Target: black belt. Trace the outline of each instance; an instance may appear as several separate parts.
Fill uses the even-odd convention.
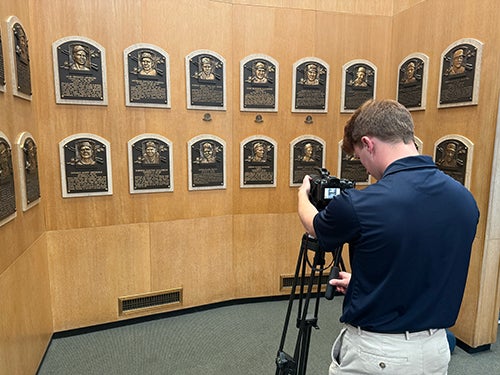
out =
[[[442,329],[427,329],[419,331],[408,331],[392,333],[382,332],[378,332],[370,330],[367,330],[361,327],[352,325],[347,323],[346,325],[349,331],[357,333],[357,334],[362,335],[364,332],[369,334],[384,335],[395,337],[398,336],[404,336],[407,340],[413,337],[428,336],[432,336]]]

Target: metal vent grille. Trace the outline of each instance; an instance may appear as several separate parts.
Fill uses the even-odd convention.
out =
[[[294,275],[281,275],[280,278],[280,291],[282,291],[287,290],[292,288],[294,279]],[[321,280],[321,290],[324,291],[326,290],[326,286],[328,282],[328,275],[322,275]],[[310,279],[311,275],[306,275],[304,279],[304,285],[308,286]],[[318,282],[318,275],[314,276],[313,282],[314,290]],[[300,286],[302,282],[302,278],[300,277],[299,277],[297,286]]]
[[[124,315],[154,309],[158,309],[162,307],[175,305],[182,303],[182,288],[174,289],[173,290],[163,291],[131,296],[123,297],[118,297],[119,309],[119,314]]]

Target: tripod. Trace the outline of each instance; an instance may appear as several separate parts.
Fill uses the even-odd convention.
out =
[[[312,328],[319,329],[317,324],[322,280],[324,270],[330,266],[325,267],[325,252],[321,249],[317,240],[304,233],[302,239],[290,296],[283,330],[281,340],[276,359],[276,375],[306,375],[307,364]],[[299,330],[295,346],[293,357],[283,351],[284,347],[294,300],[296,296],[296,290],[300,280],[300,284],[298,298],[298,309],[296,326]],[[338,278],[340,269],[346,270],[341,255],[341,246],[333,252],[333,259],[331,270],[329,276],[329,280],[333,278]],[[334,287],[328,284],[325,296],[329,300],[333,299],[335,292]],[[314,288],[316,289],[314,311],[313,313],[309,313],[309,307]],[[306,277],[307,265],[311,267],[311,272],[307,285],[307,290],[305,283]],[[307,251],[314,251],[314,259],[311,265],[307,256]]]

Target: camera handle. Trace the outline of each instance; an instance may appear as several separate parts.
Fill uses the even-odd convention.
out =
[[[306,375],[307,364],[312,328],[319,329],[317,324],[323,274],[325,263],[325,253],[319,245],[318,240],[310,236],[307,233],[303,235],[293,281],[280,344],[277,354],[276,361],[276,375]],[[296,326],[299,330],[296,341],[293,357],[283,351],[294,301],[298,296],[298,308]],[[333,252],[333,263],[329,278],[338,277],[339,270],[345,268],[341,255],[341,246]],[[336,289],[328,284],[326,297],[331,300],[334,296]],[[315,304],[313,313],[309,313],[309,307],[314,288],[315,290]],[[307,256],[307,251],[314,251],[314,258],[312,266]],[[308,264],[311,270],[306,287],[305,283],[307,278],[306,273]],[[297,287],[300,288],[297,295]]]

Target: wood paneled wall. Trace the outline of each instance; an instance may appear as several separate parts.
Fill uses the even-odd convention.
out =
[[[409,53],[420,52],[430,56],[427,110],[414,112],[417,136],[424,141],[423,153],[432,154],[434,142],[445,134],[460,134],[472,140],[475,150],[471,188],[482,212],[465,299],[455,333],[471,347],[495,341],[496,330],[479,323],[494,316],[490,310],[478,316],[479,293],[498,307],[497,274],[490,270],[488,284],[482,279],[489,187],[498,101],[499,79],[487,75],[499,65],[498,26],[494,16],[500,12],[500,4],[494,0],[481,0],[482,5],[464,3],[456,10],[437,0],[383,0],[331,1],[216,0],[161,2],[150,0],[123,0],[72,2],[61,0],[24,0],[0,3],[0,16],[16,15],[27,28],[30,42],[33,102],[15,98],[8,92],[0,95],[1,129],[13,140],[19,131],[30,131],[38,141],[42,197],[41,203],[1,229],[0,292],[7,292],[15,285],[27,292],[33,282],[14,271],[26,269],[25,261],[32,265],[31,272],[41,277],[43,319],[27,327],[37,332],[59,331],[123,319],[118,314],[117,297],[183,287],[183,308],[237,298],[279,295],[279,276],[293,274],[303,231],[296,216],[296,188],[289,186],[289,149],[291,140],[306,133],[326,140],[326,166],[336,175],[338,144],[349,115],[339,113],[343,64],[354,59],[366,59],[377,65],[377,98],[394,98],[398,65]],[[74,34],[93,39],[106,48],[108,106],[56,105],[52,61],[52,42]],[[110,141],[113,172],[113,196],[62,198],[61,191],[58,142],[74,133],[93,133]],[[122,51],[134,43],[154,43],[169,53],[171,66],[171,109],[134,108],[125,106]],[[437,110],[440,52],[460,38],[476,38],[484,43],[479,106]],[[127,152],[127,141],[142,133],[159,133],[173,142],[175,192],[129,195]],[[213,121],[202,121],[205,111],[186,109],[185,56],[200,48],[214,51],[226,58],[227,86],[227,111],[210,111]],[[239,62],[252,53],[269,54],[280,63],[279,112],[262,114],[264,123],[255,123],[255,112],[239,112]],[[291,112],[293,63],[307,56],[319,57],[330,65],[329,113],[313,115],[314,124],[304,124],[305,114]],[[226,141],[227,169],[226,190],[188,191],[187,142],[196,135],[210,133]],[[258,133],[274,139],[278,145],[277,187],[240,189],[240,141]],[[5,313],[14,320],[23,302],[13,302]],[[0,345],[0,366],[5,360],[6,346]],[[22,334],[23,328],[13,327],[9,335]],[[39,350],[44,346],[37,341],[28,345]],[[5,50],[7,30],[1,23]],[[49,325],[44,317],[53,317]]]
[[[31,35],[29,4],[28,0],[0,1],[0,25],[6,82],[6,91],[0,93],[0,131],[4,133],[9,140],[12,149],[16,198],[17,217],[0,227],[0,373],[20,375],[35,373],[50,340],[53,330],[49,280],[43,203],[35,206],[23,213],[19,175],[17,169],[17,156],[16,141],[21,132],[29,132],[38,142],[40,138],[38,131],[35,104],[43,96],[35,96],[32,102],[13,96],[10,61],[7,19],[11,16],[16,16],[21,22],[27,33]]]

